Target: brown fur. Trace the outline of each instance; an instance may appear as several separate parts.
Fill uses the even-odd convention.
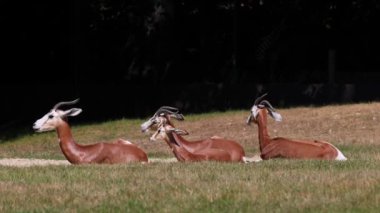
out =
[[[119,140],[112,143],[99,143],[87,145],[76,144],[72,136],[70,128],[67,122],[62,120],[56,129],[59,137],[61,149],[67,160],[73,164],[102,163],[114,164],[118,163],[141,162],[148,162],[147,154],[142,150],[135,145],[131,144],[127,144]]]
[[[268,109],[264,108],[259,110],[257,117],[254,121],[258,126],[259,130],[259,141],[261,154],[261,158],[265,160],[273,158],[283,158],[306,159],[316,159],[333,160],[337,157],[338,153],[335,147],[330,144],[326,142],[315,140],[294,140],[280,137],[276,138],[270,138],[267,129],[267,110]]]
[[[181,136],[172,131],[168,131],[168,129],[174,128],[168,117],[166,117],[167,121],[164,125],[164,129],[166,130],[166,137],[163,138],[171,148],[178,161],[194,161],[211,160],[220,161],[239,162],[243,162],[243,158],[245,154],[243,147],[235,141],[219,138],[214,137],[202,140],[194,141],[187,141]]]

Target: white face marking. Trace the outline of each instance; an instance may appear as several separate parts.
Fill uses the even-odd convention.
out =
[[[280,122],[282,121],[282,117],[281,114],[278,113],[268,108],[268,112],[269,114],[275,121]],[[254,105],[251,110],[252,116],[253,114],[253,119],[256,120],[258,115],[259,111],[262,107],[259,108],[257,105]]]
[[[60,111],[57,110],[57,111],[52,110],[34,123],[33,128],[36,132],[41,132],[50,131],[55,129],[59,121],[61,120],[60,115]]]
[[[254,105],[251,110],[252,116],[253,114],[253,119],[257,120],[256,119],[258,114],[259,108],[256,106],[258,105]]]
[[[157,126],[157,129],[155,133],[151,136],[150,140],[154,141],[161,140],[167,140],[168,138],[167,134],[168,132],[172,132],[176,130],[175,128],[168,124],[167,123],[167,119],[164,117],[157,117],[155,121],[155,125],[153,126]]]
[[[165,117],[152,117],[147,121],[142,124],[141,123],[141,128],[142,132],[145,132],[149,130],[156,130],[158,128],[167,121]]]
[[[160,140],[164,140],[166,137],[166,131],[164,125],[160,125],[160,126],[157,130],[150,138],[150,140],[155,141]]]
[[[155,120],[153,117],[151,118],[147,121],[142,124],[141,125],[141,131],[144,132],[148,131],[153,124],[154,124]]]

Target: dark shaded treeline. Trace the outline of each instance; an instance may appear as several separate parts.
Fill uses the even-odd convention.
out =
[[[3,116],[0,123],[1,131],[20,125],[28,125],[45,113],[58,101],[81,97],[79,105],[85,112],[75,120],[90,121],[127,117],[142,117],[150,115],[159,105],[175,105],[188,113],[218,110],[249,108],[253,99],[260,93],[269,92],[271,101],[277,106],[310,105],[377,100],[380,78],[379,27],[380,1],[351,0],[342,2],[330,0],[313,2],[296,0],[289,1],[246,0],[216,1],[135,0],[125,1],[98,0],[68,1],[26,1],[21,4],[14,1],[4,0],[1,7],[2,45],[2,69],[0,81],[3,97],[2,108]]]

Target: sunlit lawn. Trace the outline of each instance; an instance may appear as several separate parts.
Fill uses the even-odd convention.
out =
[[[285,120],[280,124],[268,119],[269,133],[273,136],[284,136],[294,138],[311,138],[329,141],[341,149],[349,160],[345,162],[327,161],[290,160],[278,159],[249,164],[208,162],[196,163],[160,163],[117,165],[49,166],[15,167],[0,166],[0,212],[377,212],[380,208],[380,148],[379,103],[369,103],[338,106],[316,107],[302,107],[290,109],[278,109]],[[218,112],[199,115],[185,115],[186,120],[174,124],[190,132],[189,140],[216,135],[237,140],[246,150],[248,157],[258,153],[257,126],[246,126],[244,122],[249,110],[245,111]],[[124,119],[96,124],[80,125],[75,124],[75,118],[71,118],[73,133],[78,143],[90,143],[118,138],[124,138],[134,142],[146,151],[151,158],[172,158],[172,154],[164,142],[149,142],[149,134],[140,133],[139,126],[143,121]],[[25,158],[64,159],[57,142],[56,133],[30,133],[0,143],[0,158]]]

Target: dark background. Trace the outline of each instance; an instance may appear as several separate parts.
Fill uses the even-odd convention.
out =
[[[317,105],[371,101],[379,101],[380,78],[379,27],[380,1],[374,0],[320,1],[298,0],[277,1],[261,0],[200,1],[180,0],[92,0],[20,1],[2,0],[0,10],[1,42],[1,69],[0,88],[2,93],[0,128],[1,137],[8,134],[9,130],[22,127],[30,128],[33,122],[48,112],[56,102],[82,98],[77,106],[85,111],[74,120],[86,122],[101,121],[123,117],[140,118],[150,116],[161,104],[179,107],[184,114],[229,109],[249,109],[258,95],[269,91],[268,99],[276,107],[289,107],[299,105]]]

